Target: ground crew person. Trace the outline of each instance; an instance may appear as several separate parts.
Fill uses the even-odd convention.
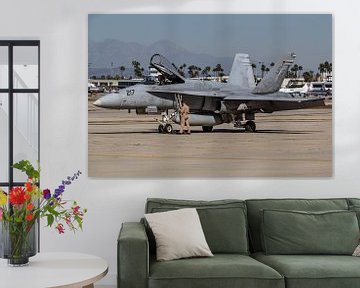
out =
[[[188,105],[182,100],[181,99],[180,114],[180,134],[183,134],[184,132],[185,126],[188,134],[190,134],[191,133],[189,121],[189,115],[190,109]]]

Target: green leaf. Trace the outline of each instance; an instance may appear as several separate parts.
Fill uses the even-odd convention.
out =
[[[53,207],[49,206],[46,208],[49,213],[56,217],[57,217],[61,214],[60,213],[56,211]]]
[[[40,177],[40,168],[36,169],[33,166],[28,160],[22,160],[18,162],[14,164],[13,163],[13,167],[23,172],[25,172],[28,177],[34,179],[38,180]]]
[[[47,215],[47,220],[48,224],[47,222],[48,226],[50,226],[51,227],[54,221],[54,216],[50,214]]]

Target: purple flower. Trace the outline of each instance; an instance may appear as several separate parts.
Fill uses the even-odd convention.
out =
[[[56,198],[58,198],[64,191],[65,190],[55,189],[54,196]]]
[[[49,189],[44,189],[43,192],[43,197],[47,200],[51,197],[51,193]]]
[[[78,176],[82,174],[81,171],[77,171],[79,172],[74,173],[73,177],[68,176],[66,179],[67,180],[62,180],[61,185],[60,184],[56,190],[55,188],[54,197],[59,200],[61,194],[65,191],[66,185],[70,185],[74,180],[78,179]]]

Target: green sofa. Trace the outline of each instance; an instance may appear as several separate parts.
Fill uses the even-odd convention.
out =
[[[360,199],[268,199],[200,201],[151,198],[147,200],[145,212],[152,213],[192,207],[197,209],[205,237],[214,257],[184,259],[160,262],[155,260],[156,247],[154,236],[144,220],[134,223],[123,223],[118,240],[118,288],[125,288],[248,288],[322,288],[355,288],[360,287],[360,257],[351,256],[359,241],[359,225],[357,217],[360,212]]]

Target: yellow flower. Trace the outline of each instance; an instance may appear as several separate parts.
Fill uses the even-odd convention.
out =
[[[7,197],[5,193],[0,189],[0,206],[3,206],[7,204]]]

